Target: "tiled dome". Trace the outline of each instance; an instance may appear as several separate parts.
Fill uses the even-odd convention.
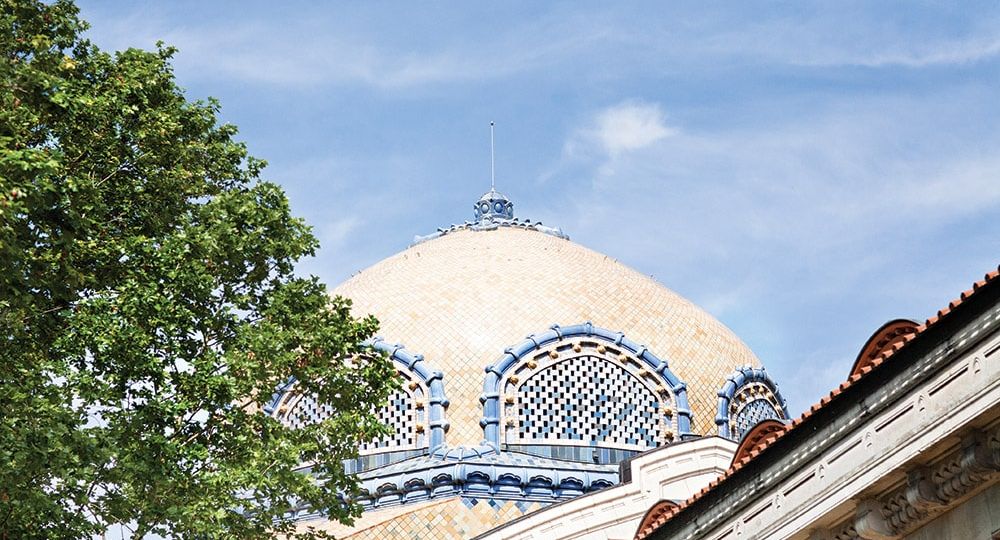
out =
[[[392,256],[359,273],[337,287],[333,293],[353,299],[355,316],[374,315],[380,322],[380,336],[387,341],[402,343],[410,353],[422,355],[428,368],[442,372],[447,399],[448,447],[480,444],[484,438],[484,384],[488,367],[505,358],[505,350],[524,342],[525,336],[546,332],[554,325],[565,327],[585,323],[626,337],[669,365],[669,371],[685,384],[691,415],[691,433],[714,436],[720,390],[734,372],[743,367],[760,368],[759,360],[737,336],[706,312],[662,285],[613,259],[561,237],[510,223],[488,229],[454,228]],[[626,363],[616,366],[609,365],[602,379],[632,381],[622,370],[628,367],[633,375],[656,370]],[[547,378],[563,376],[552,370]],[[594,341],[595,350],[608,350]],[[571,369],[592,369],[581,363],[578,368]],[[578,386],[566,392],[581,392]]]
[[[665,287],[609,257],[571,242],[562,230],[513,217],[513,202],[492,189],[475,203],[475,220],[416,237],[412,246],[351,277],[332,292],[352,299],[355,316],[375,315],[382,326],[371,346],[391,358],[404,382],[377,413],[393,434],[362,445],[357,458],[345,461],[345,469],[356,474],[361,486],[355,500],[366,512],[355,526],[337,526],[306,507],[295,511],[298,518],[352,540],[369,540],[402,534],[425,540],[464,539],[535,510],[620,484],[623,461],[670,443],[707,434],[736,440],[762,418],[788,418],[777,387],[747,346],[712,316]],[[293,427],[317,421],[337,412],[311,397],[295,393],[293,380],[279,389],[265,409]]]

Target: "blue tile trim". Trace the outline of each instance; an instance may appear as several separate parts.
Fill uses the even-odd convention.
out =
[[[436,370],[432,370],[424,359],[422,355],[409,352],[401,344],[391,344],[385,341],[380,337],[376,337],[363,344],[384,353],[399,365],[399,370],[405,370],[413,375],[428,387],[428,423],[430,428],[429,439],[429,447],[430,453],[446,446],[445,434],[449,427],[445,412],[449,404],[444,391],[443,372]],[[273,414],[295,382],[293,377],[278,387],[263,409],[266,414]]]
[[[744,367],[737,369],[734,373],[727,377],[726,382],[717,393],[718,398],[717,413],[715,420],[719,435],[726,438],[731,438],[728,428],[729,418],[729,407],[732,400],[742,387],[755,382],[763,384],[772,392],[777,399],[780,409],[780,413],[785,419],[789,418],[786,400],[782,397],[777,384],[763,368]]]
[[[460,496],[467,505],[486,502],[494,506],[500,501],[511,501],[551,503],[614,486],[619,483],[618,466],[592,465],[543,459],[505,452],[498,454],[488,447],[458,447],[433,455],[395,464],[380,470],[375,470],[360,474],[360,489],[355,500],[366,510],[395,506],[439,498]],[[298,520],[317,518],[318,514],[303,504],[287,516]]]
[[[523,341],[505,350],[503,355],[499,360],[485,368],[484,391],[479,400],[483,405],[483,416],[480,423],[484,430],[484,444],[499,449],[500,439],[499,425],[500,421],[500,384],[504,374],[518,364],[525,355],[551,343],[574,337],[588,337],[606,341],[624,349],[646,364],[647,367],[656,372],[673,392],[678,423],[678,435],[691,434],[691,421],[692,415],[686,393],[686,385],[669,369],[667,361],[656,356],[645,347],[625,337],[624,333],[612,331],[586,323],[563,327],[554,325],[547,331],[529,336]]]

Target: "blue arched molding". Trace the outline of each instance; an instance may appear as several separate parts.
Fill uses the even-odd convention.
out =
[[[641,361],[664,380],[674,397],[678,424],[678,435],[690,434],[691,426],[691,413],[686,393],[686,385],[669,369],[667,361],[657,357],[645,347],[625,337],[623,333],[607,330],[587,323],[563,327],[554,324],[547,332],[531,335],[515,346],[505,349],[503,357],[485,368],[486,374],[483,393],[480,398],[484,412],[480,424],[484,430],[484,444],[499,449],[500,439],[500,386],[505,373],[519,364],[523,357],[549,344],[570,338],[585,337],[605,341],[623,349]]]
[[[751,383],[760,383],[767,387],[773,395],[779,408],[778,412],[784,417],[778,420],[788,419],[787,403],[781,395],[777,384],[763,368],[744,367],[737,369],[734,373],[727,377],[726,382],[717,393],[718,398],[717,414],[715,420],[719,435],[731,439],[729,429],[729,408],[732,401],[740,389]]]
[[[411,478],[401,473],[394,478],[380,478],[375,482],[363,480],[356,500],[365,510],[421,502],[435,498],[461,496],[492,500],[506,500],[549,503],[575,498],[583,494],[611,487],[618,483],[617,475],[612,472],[531,469],[523,467],[513,470],[486,464],[461,464],[442,469],[434,469],[413,472]]]
[[[407,370],[418,377],[427,386],[429,395],[427,402],[428,410],[428,424],[430,432],[429,441],[429,450],[433,452],[440,447],[445,447],[445,434],[448,429],[449,425],[445,417],[445,411],[449,404],[444,391],[443,374],[440,370],[431,370],[421,354],[412,354],[399,344],[390,344],[377,337],[371,343],[372,347],[387,354],[393,360],[406,366]]]
[[[620,481],[620,471],[618,465],[605,465],[572,463],[507,452],[498,452],[487,446],[444,449],[434,453],[359,474],[359,490],[352,499],[366,510],[423,502],[437,498],[458,497],[496,501],[537,502],[546,505],[617,485]],[[321,515],[304,505],[300,505],[285,516],[298,520],[311,519]]]
[[[409,352],[401,344],[391,344],[385,341],[379,336],[363,344],[384,353],[395,362],[403,366],[408,373],[413,375],[421,381],[428,389],[427,407],[429,433],[428,442],[429,451],[433,452],[438,449],[445,447],[445,434],[449,426],[445,416],[445,411],[449,404],[444,392],[443,375],[441,371],[431,369],[422,355]],[[294,376],[277,389],[268,403],[264,407],[264,413],[273,414],[293,386],[295,382]]]

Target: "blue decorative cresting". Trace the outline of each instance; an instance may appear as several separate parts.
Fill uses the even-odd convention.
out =
[[[421,236],[415,236],[412,245],[416,245],[421,243],[459,230],[486,231],[496,230],[501,227],[506,227],[537,231],[564,239],[570,239],[560,228],[544,226],[541,222],[533,222],[529,220],[520,220],[513,215],[513,203],[504,195],[492,189],[481,197],[474,205],[474,221],[467,221],[461,224],[453,224],[448,227],[439,228],[432,234]]]
[[[492,189],[486,193],[475,203],[474,208],[475,218],[476,222],[487,220],[502,219],[513,220],[513,203],[504,195]]]
[[[460,496],[485,501],[509,501],[547,504],[573,498],[586,493],[610,487],[619,483],[619,468],[614,465],[582,464],[548,459],[512,452],[497,452],[490,446],[442,448],[435,452],[359,474],[360,490],[356,501],[366,510],[416,503],[432,499]],[[308,519],[319,516],[304,504],[291,513],[289,517]]]
[[[691,413],[686,392],[686,385],[669,369],[668,362],[657,357],[645,347],[625,337],[623,333],[604,329],[587,323],[564,327],[554,325],[546,332],[530,335],[522,342],[505,350],[503,357],[486,368],[483,393],[480,398],[483,408],[483,417],[480,422],[484,430],[484,444],[499,450],[501,441],[500,428],[503,412],[501,403],[502,385],[522,369],[534,369],[531,363],[540,350],[555,345],[550,354],[559,354],[556,349],[578,347],[580,337],[596,344],[598,352],[606,344],[619,350],[627,357],[623,360],[636,363],[647,376],[653,376],[661,382],[661,390],[672,395],[675,408],[677,434],[683,436],[691,433]],[[578,348],[573,352],[580,353],[583,348]]]
[[[431,453],[446,446],[445,435],[449,426],[445,416],[445,412],[449,404],[445,394],[442,372],[430,368],[422,355],[409,352],[402,345],[387,343],[380,336],[366,342],[363,344],[384,353],[399,365],[399,371],[414,377],[427,388],[427,398],[426,403],[428,416],[427,423],[429,434],[427,447]],[[276,390],[271,399],[264,407],[265,413],[273,415],[278,411],[282,403],[288,398],[296,380],[291,378]]]
[[[742,367],[727,378],[726,382],[717,393],[718,397],[717,415],[715,419],[719,436],[739,441],[744,434],[761,420],[771,418],[784,421],[789,418],[786,402],[779,392],[777,384],[763,368]]]

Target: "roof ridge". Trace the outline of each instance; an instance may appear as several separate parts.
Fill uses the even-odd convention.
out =
[[[989,284],[1000,281],[1000,264],[996,270],[986,273],[983,279],[975,282],[970,289],[963,291],[960,295],[914,330],[882,351],[870,362],[854,371],[847,379],[795,419],[781,431],[767,437],[749,451],[748,455],[733,463],[729,469],[679,505],[669,510],[664,519],[652,530],[642,537],[636,536],[636,540],[645,538],[666,524],[675,516],[711,491],[770,448],[774,442],[782,438],[820,410],[828,405],[832,400],[883,364],[893,356],[931,328],[937,325],[957,308]]]
[[[543,225],[541,221],[533,222],[529,219],[493,217],[493,218],[472,222],[467,221],[463,223],[438,228],[435,232],[425,235],[415,235],[410,247],[438,238],[447,234],[463,230],[479,232],[497,230],[501,228],[514,228],[539,232],[565,240],[569,240],[569,236],[559,227],[551,227]]]

